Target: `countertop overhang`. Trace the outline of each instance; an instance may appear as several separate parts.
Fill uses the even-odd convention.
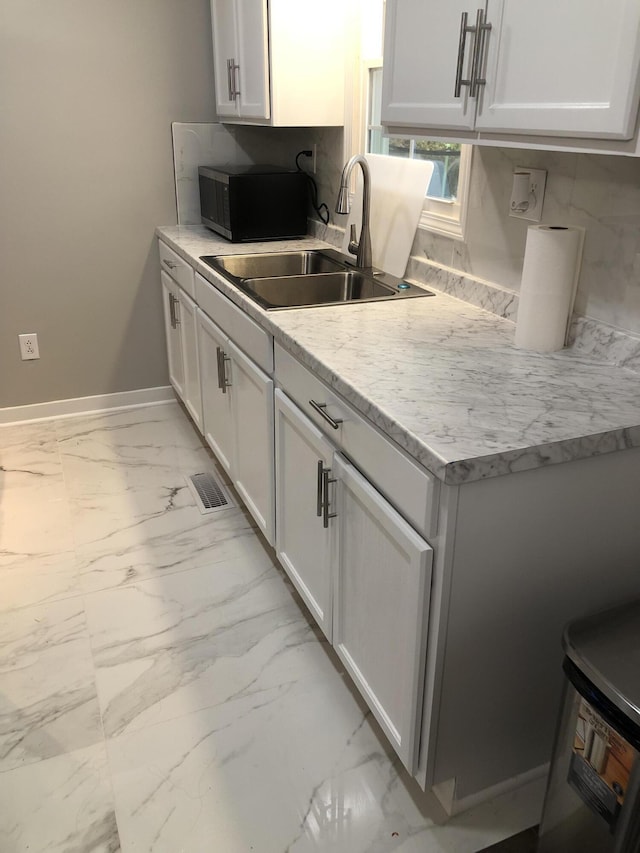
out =
[[[527,352],[514,347],[514,324],[438,291],[434,298],[296,309],[278,312],[265,311],[198,259],[207,254],[323,247],[328,245],[314,238],[247,244],[232,244],[202,226],[170,226],[157,228],[155,233],[201,274],[269,332],[287,349],[414,458],[445,483],[453,485],[640,446],[640,374],[565,350],[547,355]]]

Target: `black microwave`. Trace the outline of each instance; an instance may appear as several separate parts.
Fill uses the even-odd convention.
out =
[[[253,165],[249,166],[200,166],[198,170],[202,224],[233,242],[257,241],[297,237],[307,234],[307,204],[308,200],[307,179],[303,172],[278,167]]]

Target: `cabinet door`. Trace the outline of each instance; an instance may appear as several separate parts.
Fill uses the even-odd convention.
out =
[[[211,320],[198,310],[197,315],[197,336],[199,352],[199,363],[202,393],[203,435],[223,467],[233,479],[234,438],[231,398],[228,387],[223,390],[221,386],[222,377],[219,369],[219,351],[228,356],[228,339],[224,334]],[[220,368],[224,368],[224,382],[230,381],[231,365],[227,359]]]
[[[276,548],[278,558],[316,620],[330,641],[332,634],[332,585],[330,555],[330,530],[324,528],[321,507],[322,491],[322,470],[330,467],[334,449],[318,429],[279,389],[275,391],[276,445]]]
[[[468,80],[471,75],[471,62],[475,37],[472,32],[467,35],[463,52],[460,37],[462,13],[468,13],[468,26],[475,24],[476,9],[484,6],[484,0],[401,0],[387,0],[386,12],[383,77],[382,123],[400,126],[471,129],[474,124],[476,101],[469,97],[469,86],[461,86],[459,98],[455,94],[458,56],[462,54],[461,78]]]
[[[184,369],[184,403],[192,418],[201,433],[203,432],[202,421],[202,404],[198,355],[196,314],[197,316],[197,307],[195,302],[179,288],[178,290],[182,354]]]
[[[244,118],[259,118],[268,119],[270,115],[269,80],[269,56],[267,0],[237,0],[238,73],[236,77],[239,103],[239,115]],[[290,14],[297,14],[292,7]]]
[[[182,349],[179,310],[178,287],[167,274],[161,271],[161,277],[166,337],[169,375],[170,382],[183,401],[185,396],[184,387],[184,367]]]
[[[235,446],[234,483],[245,504],[270,545],[274,543],[274,442],[273,381],[265,374],[230,341],[226,350],[232,358],[231,365],[230,392],[236,445]]]
[[[336,453],[333,463],[336,493],[337,556],[335,564],[333,642],[336,651],[408,770],[413,774],[416,766],[422,705],[431,576],[432,549],[343,457]]]
[[[234,0],[211,0],[211,11],[216,99],[216,111],[219,116],[236,116],[238,111],[238,101],[234,94],[234,79],[233,74],[238,72],[235,67],[239,62],[236,35],[236,5]]]
[[[633,136],[639,96],[638,87],[640,51],[640,4],[635,0],[610,0],[606,3],[585,4],[583,0],[538,0],[534,4],[518,0],[487,0],[487,20],[492,28],[487,38],[486,85],[480,95],[476,127],[480,129],[558,135],[627,139]]]

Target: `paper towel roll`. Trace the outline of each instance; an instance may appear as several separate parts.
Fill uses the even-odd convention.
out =
[[[515,345],[520,348],[540,352],[550,352],[562,349],[565,343],[577,285],[584,238],[584,228],[544,225],[531,225],[528,229],[516,326]]]

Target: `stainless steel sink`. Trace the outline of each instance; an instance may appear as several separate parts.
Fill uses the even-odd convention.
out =
[[[323,274],[245,280],[239,287],[249,295],[254,295],[268,308],[284,308],[294,306],[298,307],[367,300],[397,296],[392,289],[377,281],[356,271],[343,271]]]
[[[350,259],[333,250],[313,251],[298,251],[214,256],[201,256],[201,260],[268,311],[292,308],[430,296],[434,294],[375,269],[355,269]]]
[[[342,264],[321,253],[313,251],[298,251],[294,252],[230,255],[226,256],[215,256],[202,259],[211,262],[211,266],[229,274],[238,279],[247,279],[315,274],[339,270],[343,268]]]

